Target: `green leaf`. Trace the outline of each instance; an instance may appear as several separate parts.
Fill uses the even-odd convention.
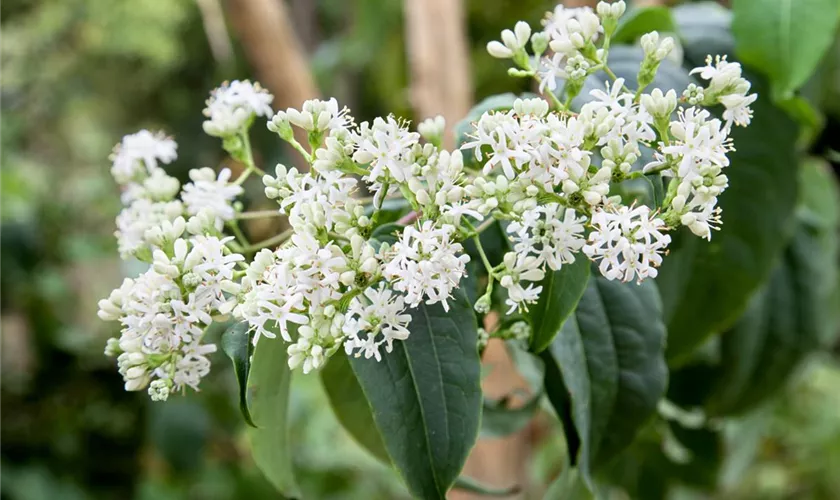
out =
[[[657,31],[661,33],[673,32],[676,30],[670,10],[668,8],[660,6],[645,7],[630,9],[620,20],[617,28],[611,39],[612,43],[621,44],[619,43],[632,44],[643,35],[652,31]]]
[[[400,236],[405,227],[404,225],[394,222],[379,225],[371,234],[371,238],[383,243],[393,244],[400,239]]]
[[[409,339],[394,344],[393,352],[384,355],[381,363],[371,359],[350,358],[350,364],[373,412],[373,416],[388,453],[412,494],[420,498],[443,499],[457,477],[478,435],[481,404],[480,365],[477,348],[477,329],[475,315],[465,296],[460,291],[449,300],[449,312],[441,304],[423,305],[408,310],[412,317]]]
[[[254,460],[258,467],[277,490],[286,497],[300,498],[300,492],[294,477],[291,455],[288,438],[288,407],[291,376],[287,361],[287,344],[279,338],[272,339],[262,338],[256,345],[248,381],[251,413],[257,428],[251,428],[247,430]]]
[[[840,16],[840,4],[834,0],[734,0],[732,30],[736,40],[737,53],[741,61],[763,71],[771,79],[774,98],[786,99],[792,96],[794,91],[801,87],[814,71],[833,41]]]
[[[520,491],[520,487],[516,485],[506,488],[494,488],[487,486],[472,478],[465,476],[461,476],[456,479],[453,488],[468,492],[474,493],[485,496],[498,497],[508,497],[512,495],[516,495]]]
[[[669,330],[668,361],[676,365],[686,362],[692,351],[711,335],[726,330],[739,318],[752,294],[768,277],[792,229],[792,218],[797,190],[797,154],[795,146],[797,126],[785,113],[761,97],[754,104],[755,119],[748,128],[735,127],[731,134],[736,150],[729,155],[731,163],[726,170],[730,185],[720,198],[719,205],[723,211],[721,230],[713,233],[711,241],[701,240],[684,229],[677,232],[668,257],[663,264],[656,281],[662,293],[665,315]],[[759,95],[764,95],[766,87],[760,77],[746,73]]]
[[[783,386],[804,357],[818,346],[826,323],[823,319],[828,312],[828,291],[822,265],[825,261],[813,230],[801,224],[767,285],[754,296],[746,313],[731,330],[723,335],[721,343],[721,373],[718,386],[707,401],[707,412],[712,415],[729,415],[743,413],[763,402]]]
[[[381,437],[374,421],[372,413],[361,387],[350,365],[346,354],[342,351],[335,354],[321,371],[320,376],[331,406],[340,423],[358,443],[378,459],[385,463],[390,465],[390,460]]]
[[[682,42],[685,63],[691,67],[703,66],[707,55],[726,54],[732,54],[734,45],[734,38],[730,29],[732,17],[731,12],[715,1],[707,1],[680,5],[672,9],[672,15]]]
[[[840,186],[829,162],[816,158],[811,158],[804,163],[800,171],[800,205],[797,212],[799,219],[814,229],[820,250],[822,275],[821,283],[827,288],[825,292],[828,313],[824,318],[821,336],[821,344],[825,346],[833,346],[840,331],[840,257],[840,203]]]
[[[573,312],[586,288],[590,272],[590,262],[581,255],[572,263],[563,265],[559,271],[548,271],[540,284],[542,288],[538,303],[530,307],[528,314],[532,328],[532,334],[530,340],[530,349],[537,354],[547,348],[559,332],[565,321]]]
[[[241,322],[233,325],[222,334],[220,343],[223,351],[232,361],[237,379],[239,390],[239,404],[240,410],[246,423],[252,427],[256,427],[251,416],[248,405],[247,394],[248,394],[247,385],[248,378],[251,366],[252,343],[250,339],[248,322]]]
[[[647,280],[641,284],[613,282],[599,275],[591,278],[574,314],[565,324],[549,350],[562,375],[562,379],[571,398],[571,416],[581,443],[577,463],[585,480],[592,485],[592,469],[603,465],[631,442],[639,429],[655,411],[657,403],[664,393],[667,383],[667,369],[664,360],[665,327],[663,323],[661,303],[655,283]],[[556,408],[559,414],[566,409]]]
[[[582,480],[580,472],[574,468],[568,466],[560,475],[549,487],[544,497],[545,499],[572,500],[592,500],[594,496],[587,487],[586,483]]]

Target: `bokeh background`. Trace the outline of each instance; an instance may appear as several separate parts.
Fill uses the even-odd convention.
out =
[[[2,498],[21,500],[60,499],[221,499],[278,497],[250,460],[237,407],[235,379],[228,361],[219,353],[201,392],[155,405],[143,394],[124,392],[116,366],[102,354],[105,340],[118,332],[96,318],[96,303],[133,270],[118,258],[113,232],[120,196],[109,174],[108,153],[121,136],[141,128],[163,129],[177,138],[179,158],[169,172],[184,178],[189,168],[227,163],[217,141],[201,133],[202,110],[208,90],[227,79],[257,78],[275,82],[273,91],[281,104],[319,95],[335,96],[361,120],[392,112],[413,119],[424,112],[412,87],[404,4],[401,0],[291,0],[280,5],[293,26],[298,50],[309,76],[289,75],[284,51],[270,33],[260,33],[251,21],[278,0],[4,0],[0,9],[2,37],[2,311]],[[781,397],[731,428],[732,463],[725,464],[718,498],[840,498],[840,374],[835,353],[817,358],[802,369]],[[406,493],[394,475],[363,452],[339,427],[315,377],[296,380],[291,405],[299,480],[308,497],[322,499],[406,498]],[[524,82],[506,77],[506,66],[485,55],[484,45],[519,18],[536,24],[553,3],[545,0],[464,0],[470,89],[460,96],[463,105],[494,93],[526,90]],[[526,441],[524,476],[536,492],[549,483],[560,460],[555,429],[543,419],[517,439]],[[284,160],[286,152],[257,126],[254,139],[264,166]],[[831,117],[812,147],[821,154],[836,149],[840,124]],[[253,233],[271,229],[251,226]],[[830,57],[840,59],[837,46]]]

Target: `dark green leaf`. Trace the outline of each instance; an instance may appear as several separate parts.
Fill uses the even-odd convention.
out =
[[[347,357],[344,352],[337,352],[322,370],[320,376],[331,406],[340,423],[357,442],[374,456],[385,463],[390,464],[390,460],[373,418],[371,410],[357,379],[351,368]]]
[[[662,293],[665,315],[669,330],[668,353],[669,363],[683,364],[695,348],[700,345],[711,335],[723,331],[732,325],[744,310],[751,295],[767,279],[792,227],[792,217],[797,188],[795,141],[798,127],[783,111],[761,98],[754,105],[755,116],[750,128],[735,127],[731,135],[737,151],[730,153],[731,164],[726,170],[730,185],[720,198],[719,204],[723,211],[721,230],[714,233],[710,242],[697,238],[684,229],[676,233],[669,257],[663,264],[657,282]],[[759,95],[764,95],[766,88],[760,78],[746,73]]]
[[[581,442],[577,463],[585,479],[591,484],[591,469],[601,466],[630,443],[638,430],[654,412],[667,384],[667,368],[663,359],[665,336],[660,299],[654,282],[646,281],[641,284],[613,282],[599,275],[591,278],[574,314],[565,324],[550,348],[550,352],[561,372],[563,381],[571,397],[572,420]],[[558,414],[565,410],[557,408]]]
[[[722,338],[722,352],[720,384],[707,403],[709,414],[726,415],[741,413],[750,410],[780,389],[803,358],[819,345],[827,313],[829,287],[825,286],[825,274],[821,265],[825,260],[812,230],[801,224],[767,285],[754,296],[746,313]]]
[[[707,55],[726,54],[732,54],[734,45],[734,38],[730,29],[732,16],[730,11],[713,1],[707,1],[680,5],[672,9],[672,15],[683,43],[684,58],[686,65],[692,67],[703,66]]]
[[[400,236],[405,226],[394,222],[379,225],[372,233],[371,238],[372,238],[382,243],[387,243],[392,245],[401,238]]]
[[[288,407],[291,376],[287,361],[287,344],[279,338],[271,339],[263,337],[256,345],[250,373],[248,380],[251,414],[258,428],[248,428],[248,435],[255,463],[276,489],[286,497],[300,497],[300,492],[294,477],[288,439]]]
[[[567,450],[567,456],[575,460],[580,450],[581,439],[576,429],[572,413],[572,404],[571,397],[565,385],[562,374],[553,355],[549,349],[539,354],[545,365],[544,389],[558,419],[562,423]]]
[[[530,307],[528,315],[532,326],[532,333],[530,341],[530,349],[537,354],[547,348],[559,332],[565,321],[573,312],[586,288],[590,272],[590,262],[581,255],[573,263],[563,265],[560,270],[553,272],[549,270],[541,283],[542,289],[538,303]]]
[[[613,43],[619,44],[621,43],[630,44],[634,42],[643,35],[652,31],[665,32],[674,32],[676,28],[669,9],[661,6],[651,6],[631,9],[620,19],[617,29],[611,39]]]
[[[172,398],[164,404],[160,403],[151,403],[149,410],[149,431],[150,441],[172,468],[173,472],[183,474],[198,473],[202,464],[202,459],[210,439],[213,425],[210,416],[204,406],[194,399],[182,398]]]
[[[373,411],[373,416],[392,461],[413,494],[421,498],[443,498],[456,479],[478,435],[481,404],[480,365],[477,348],[477,328],[474,311],[461,291],[449,300],[449,312],[441,304],[429,305],[424,304],[409,310],[412,320],[409,328],[412,335],[405,341],[395,343],[393,351],[384,356],[380,363],[370,359],[350,358],[350,364]]]
[[[220,343],[223,351],[232,361],[237,379],[239,390],[239,404],[240,410],[246,423],[252,427],[256,426],[253,421],[248,407],[247,388],[247,383],[251,365],[252,343],[250,339],[249,326],[247,322],[241,322],[233,325],[222,334]]]
[[[792,97],[794,91],[801,87],[814,71],[833,41],[840,16],[840,4],[834,0],[734,0],[732,30],[736,40],[738,57],[745,63],[762,70],[771,80],[774,96],[784,98]]]
[[[840,268],[840,206],[840,186],[830,164],[821,159],[811,158],[804,163],[800,171],[800,204],[797,212],[800,220],[813,229],[820,252],[820,267],[822,271],[820,283],[828,289],[823,292],[827,302],[824,308],[829,312],[823,317],[820,342],[825,346],[833,346],[840,331]]]
[[[512,495],[516,495],[520,490],[519,486],[515,485],[507,488],[495,488],[489,487],[472,478],[465,476],[459,476],[456,480],[453,486],[454,489],[458,489],[464,491],[486,496],[499,497],[508,497]]]

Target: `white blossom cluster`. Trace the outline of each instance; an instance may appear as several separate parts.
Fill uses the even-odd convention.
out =
[[[305,372],[319,368],[342,345],[348,354],[381,360],[381,348],[390,353],[394,341],[407,339],[411,316],[405,311],[422,303],[448,305],[448,301],[466,273],[468,258],[459,242],[457,222],[465,212],[463,159],[460,151],[447,152],[430,143],[421,143],[421,135],[408,129],[407,124],[390,117],[356,125],[346,109],[339,110],[336,101],[307,101],[301,111],[291,109],[277,113],[268,127],[290,141],[292,125],[324,140],[310,155],[312,167],[308,173],[278,165],[274,175],[263,176],[266,197],[277,200],[281,212],[288,216],[293,232],[287,243],[274,250],[263,249],[252,262],[243,281],[242,300],[233,313],[249,322],[257,340],[262,336],[273,338],[277,332],[288,343],[289,365]],[[374,220],[364,214],[364,207],[354,196],[361,180],[349,174],[357,174],[374,195],[374,205],[379,206],[388,195],[403,190],[417,210],[424,214],[416,225],[408,225],[393,245],[381,244],[370,236]]]
[[[748,126],[755,97],[738,64],[717,57],[691,72],[709,83],[705,88],[693,83],[679,98],[677,91],[645,90],[675,42],[654,32],[640,38],[645,57],[639,68],[637,91],[614,76],[575,113],[569,103],[583,89],[583,81],[606,67],[608,42],[626,6],[621,2],[599,3],[596,9],[558,7],[547,16],[539,33],[522,21],[486,47],[492,56],[512,60],[511,76],[535,78],[546,98],[517,99],[511,109],[483,112],[458,150],[442,148],[446,122],[440,117],[423,121],[414,132],[408,122],[389,116],[359,123],[334,100],[312,100],[273,115],[266,126],[300,153],[309,169],[280,166],[262,177],[266,197],[277,202],[276,215],[286,215],[291,229],[256,246],[224,235],[226,226],[236,233],[241,184],[253,172],[263,172],[254,164],[247,133],[256,116],[269,116],[271,96],[256,83],[234,81],[215,90],[207,102],[205,132],[222,138],[224,148],[247,167],[235,181],[230,170],[192,169],[184,189],[159,166],[175,159],[175,143],[162,135],[144,131],[125,138],[114,154],[114,177],[124,188],[125,208],[117,219],[120,254],[149,262],[151,269],[136,279],[129,279],[100,305],[100,317],[122,323],[122,337],[109,341],[108,352],[116,354],[129,391],[148,387],[153,399],[164,399],[171,391],[196,386],[209,368],[208,354],[216,348],[201,341],[214,316],[229,316],[248,323],[253,342],[287,342],[288,365],[305,373],[321,368],[339,348],[353,356],[379,361],[410,335],[414,307],[438,304],[447,311],[467,276],[468,264],[485,267],[484,293],[473,306],[481,314],[494,307],[494,286],[501,286],[508,315],[540,300],[544,276],[585,257],[609,280],[636,281],[655,277],[671,240],[669,232],[681,225],[707,240],[722,221],[717,199],[727,186],[731,126]],[[647,175],[662,175],[668,188],[656,208],[622,198],[618,184]],[[511,250],[491,264],[479,239],[481,231],[499,222]],[[381,224],[384,203],[401,201],[409,208],[397,225]],[[472,240],[482,262],[471,262],[464,246]],[[654,150],[654,161],[638,167],[644,147]],[[527,338],[527,322],[504,334]],[[723,105],[723,119],[715,118],[704,106]]]
[[[237,135],[249,127],[256,116],[269,116],[273,113],[270,105],[274,97],[258,84],[245,81],[235,80],[231,82],[226,82],[212,92],[210,97],[206,102],[206,107],[203,112],[207,119],[203,124],[204,131],[209,135],[223,138]]]
[[[229,314],[235,306],[240,286],[235,265],[244,265],[244,256],[231,250],[233,239],[222,234],[225,222],[235,219],[234,199],[244,191],[239,183],[231,180],[232,172],[224,168],[217,174],[211,167],[189,170],[190,182],[183,186],[160,167],[176,159],[176,142],[162,134],[143,130],[124,139],[114,148],[112,174],[123,189],[124,208],[116,219],[118,248],[123,259],[135,258],[150,264],[150,269],[135,279],[128,279],[106,299],[99,302],[101,319],[121,322],[122,328],[120,339],[110,339],[105,353],[116,356],[128,391],[148,388],[153,399],[166,399],[171,391],[191,387],[197,390],[200,379],[209,372],[210,362],[206,355],[216,350],[215,345],[202,343],[204,332],[214,316]],[[248,82],[233,82],[214,91],[207,105],[211,121],[238,115],[236,130],[228,119],[228,132],[243,134],[256,114],[266,115],[271,96]],[[248,115],[241,120],[243,108]]]

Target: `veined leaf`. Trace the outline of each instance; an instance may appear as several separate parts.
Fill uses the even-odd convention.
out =
[[[294,476],[288,438],[288,407],[291,372],[287,363],[287,344],[279,338],[272,339],[262,338],[256,346],[248,380],[251,414],[256,427],[247,430],[254,460],[258,467],[279,492],[287,497],[300,498],[300,492]]]
[[[834,39],[840,17],[840,3],[834,0],[734,0],[732,8],[733,14],[732,31],[736,40],[737,53],[740,60],[764,72],[771,80],[774,97],[784,99],[791,97],[794,91],[801,87],[814,71]]]
[[[691,353],[710,336],[728,329],[744,311],[751,296],[768,277],[792,230],[794,206],[797,192],[797,154],[795,146],[797,127],[784,111],[772,105],[769,99],[760,97],[753,105],[755,116],[749,128],[735,127],[731,134],[736,150],[729,155],[731,163],[725,172],[729,180],[729,188],[720,196],[719,205],[723,211],[721,230],[714,233],[710,241],[701,240],[683,229],[675,234],[669,257],[663,264],[656,281],[662,293],[665,316],[669,331],[668,356],[670,364],[679,365],[687,361]],[[692,60],[708,50],[712,53],[726,53],[726,49],[714,35],[727,29],[729,17],[724,13],[704,19],[686,15],[682,9],[675,10],[675,17],[686,42],[686,58]],[[767,96],[766,81],[745,69],[745,77],[753,83],[753,89],[761,96]],[[698,7],[708,9],[718,13],[715,7]]]
[[[537,304],[531,306],[528,314],[532,328],[530,347],[533,352],[538,353],[547,348],[561,329],[565,321],[573,312],[586,288],[590,272],[590,262],[580,253],[573,263],[563,265],[559,271],[553,271],[547,270],[545,277],[541,283],[542,290]]]
[[[577,464],[585,480],[592,485],[592,469],[601,466],[630,443],[638,430],[656,410],[657,403],[664,393],[667,383],[667,368],[664,361],[665,327],[663,323],[661,303],[655,283],[647,280],[641,284],[615,282],[598,275],[591,278],[574,314],[565,324],[548,351],[562,374],[562,379],[570,397],[572,421],[580,442]],[[559,414],[569,411],[564,401],[550,398]]]
[[[754,296],[746,313],[733,328],[721,337],[721,350],[722,356],[718,386],[707,402],[707,411],[713,415],[726,415],[742,413],[751,409],[779,390],[805,356],[819,345],[828,312],[828,292],[832,289],[826,286],[824,270],[822,265],[825,261],[813,230],[801,224],[767,284]]]
[[[403,478],[412,494],[420,498],[443,499],[455,481],[478,434],[481,404],[480,365],[477,348],[477,326],[474,312],[463,293],[459,291],[449,301],[449,312],[441,304],[423,305],[411,309],[410,337],[404,341],[394,343],[393,351],[384,355],[381,362],[370,359],[350,358],[350,363],[373,413],[373,417],[392,462]]]
[[[352,437],[363,447],[382,462],[390,464],[390,460],[377,427],[373,419],[372,413],[364,394],[344,352],[337,352],[320,372],[322,382],[333,410],[339,421]]]

